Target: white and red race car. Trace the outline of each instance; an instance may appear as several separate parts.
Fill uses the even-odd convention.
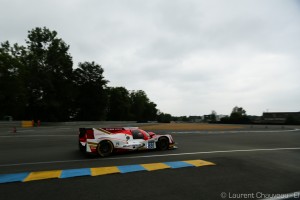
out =
[[[173,139],[171,135],[158,135],[152,132],[147,132],[143,130],[136,127],[126,127],[122,128],[79,128],[79,149],[83,152],[88,153],[97,154],[103,157],[108,156],[114,152],[119,152],[140,150],[155,149],[162,150],[173,149],[177,148]]]

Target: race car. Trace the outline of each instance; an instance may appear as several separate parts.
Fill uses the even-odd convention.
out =
[[[147,132],[137,127],[123,127],[121,128],[79,128],[79,147],[80,151],[87,153],[95,154],[104,157],[111,155],[114,152],[134,151],[141,150],[153,149],[162,150],[173,149],[177,148],[173,139],[172,136],[167,134],[163,135],[158,135],[152,132]]]

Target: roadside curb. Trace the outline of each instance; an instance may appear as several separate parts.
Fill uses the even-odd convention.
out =
[[[27,172],[12,174],[4,174],[0,175],[0,184],[15,182],[26,182],[39,180],[52,179],[56,178],[61,179],[77,177],[84,176],[98,176],[103,175],[114,174],[118,173],[123,174],[132,172],[145,171],[151,171],[167,169],[175,169],[187,167],[193,167],[212,166],[216,164],[208,161],[200,160],[187,160],[185,161],[179,161],[159,163],[138,164],[134,165],[115,166],[107,167],[85,168],[74,169],[58,170],[45,171]]]

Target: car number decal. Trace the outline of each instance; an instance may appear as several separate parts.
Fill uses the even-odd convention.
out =
[[[148,144],[148,149],[154,149],[155,148],[154,145],[154,141],[149,141]]]

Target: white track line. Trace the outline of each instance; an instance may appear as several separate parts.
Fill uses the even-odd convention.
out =
[[[282,148],[262,149],[254,149],[234,150],[215,151],[201,152],[192,152],[188,153],[170,154],[157,155],[137,156],[117,157],[94,159],[88,159],[74,160],[54,161],[38,162],[26,163],[6,164],[1,164],[0,167],[20,166],[27,165],[49,164],[58,163],[62,163],[81,162],[105,160],[112,160],[131,159],[146,158],[161,157],[180,156],[184,155],[188,155],[207,154],[228,153],[247,152],[251,152],[270,151],[274,151],[293,150],[300,150],[300,147],[294,147],[292,148]]]

